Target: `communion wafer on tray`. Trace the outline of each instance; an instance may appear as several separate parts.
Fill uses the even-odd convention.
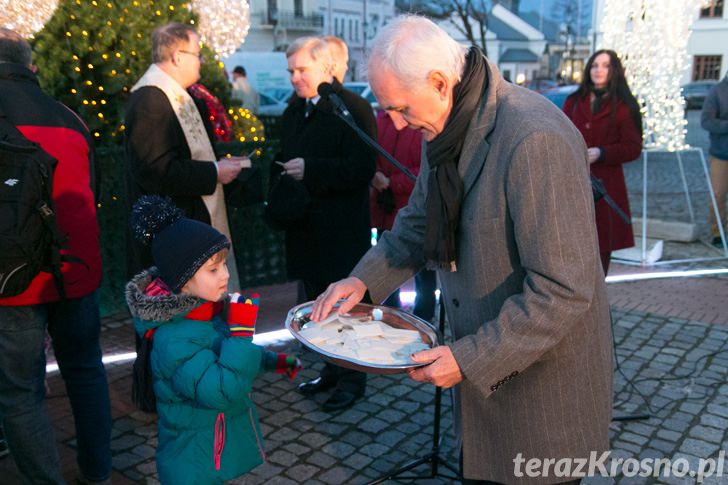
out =
[[[429,323],[399,309],[359,303],[345,315],[338,315],[335,307],[331,315],[320,322],[309,321],[313,302],[308,302],[293,308],[289,311],[286,321],[286,326],[293,336],[305,346],[335,364],[352,369],[375,374],[387,374],[404,372],[409,368],[424,365],[412,361],[410,355],[415,352],[437,346],[440,339],[437,330]]]

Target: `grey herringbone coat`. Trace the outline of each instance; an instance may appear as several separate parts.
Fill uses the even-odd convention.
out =
[[[554,105],[539,95],[504,81],[495,67],[488,62],[489,87],[470,125],[458,167],[465,187],[458,237],[457,273],[439,272],[449,321],[455,341],[450,346],[465,378],[456,389],[456,425],[463,443],[465,477],[508,483],[557,483],[569,478],[553,476],[553,465],[547,477],[529,478],[521,464],[519,477],[513,470],[516,457],[550,459],[585,457],[608,449],[608,429],[612,407],[612,339],[605,282],[599,259],[585,146],[578,131]],[[391,233],[385,233],[378,245],[370,250],[351,273],[365,282],[374,301],[381,301],[421,267],[428,171],[425,161],[408,206],[400,211]]]

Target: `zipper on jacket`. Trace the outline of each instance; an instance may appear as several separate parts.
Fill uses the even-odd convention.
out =
[[[215,425],[214,446],[214,461],[216,470],[220,470],[221,462],[221,456],[224,448],[225,440],[225,433],[226,435],[224,413],[219,413],[217,417]]]

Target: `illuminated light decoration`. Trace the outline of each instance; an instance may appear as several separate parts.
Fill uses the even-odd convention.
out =
[[[250,14],[249,5],[246,0],[194,0],[192,4],[193,11],[199,15],[199,24],[198,29],[203,43],[208,44],[219,56],[224,57],[236,51],[243,42],[249,30],[249,18]]]
[[[705,0],[606,0],[601,28],[603,35],[600,48],[614,49],[622,61],[631,90],[642,106],[645,148],[672,151],[677,151],[689,148],[685,141],[687,121],[684,116],[685,111],[684,100],[680,91],[680,79],[689,65],[687,46],[690,26],[697,16],[697,10],[705,5]]]
[[[38,32],[50,18],[57,7],[58,0],[0,0],[0,26],[13,30],[25,38],[32,37],[34,33]]]
[[[242,142],[250,141],[261,142],[265,142],[264,131],[264,127],[262,123],[258,118],[251,114],[249,110],[241,107],[237,107],[228,109],[228,114],[232,121],[232,135],[235,140]],[[254,133],[259,133],[261,136],[255,136]]]

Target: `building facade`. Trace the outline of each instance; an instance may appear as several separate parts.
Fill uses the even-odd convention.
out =
[[[689,65],[681,77],[681,84],[704,79],[721,79],[728,70],[728,13],[726,9],[724,0],[706,0],[705,6],[696,11],[696,19],[691,26],[687,49],[689,57]],[[606,0],[595,0],[593,14],[592,45],[597,46],[601,45],[602,34],[600,27],[604,12],[604,7]]]
[[[699,11],[691,29],[691,34],[688,44],[688,53],[690,57],[690,66],[683,75],[682,84],[692,81],[711,79],[717,80],[723,77],[728,69],[728,13],[724,7],[724,0],[711,0],[707,6]]]
[[[365,76],[363,72],[368,45],[382,26],[395,15],[394,0],[250,0],[250,27],[248,35],[236,54],[254,53],[278,51],[283,53],[295,39],[304,36],[336,35],[344,39],[349,48],[349,72],[346,80],[358,80]]]

